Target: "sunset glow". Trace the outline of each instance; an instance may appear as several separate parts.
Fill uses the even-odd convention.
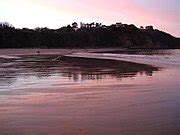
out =
[[[110,0],[112,1],[105,0],[101,0],[97,1],[93,0],[36,0],[1,0],[0,9],[0,21],[2,22],[6,21],[19,28],[26,27],[30,28],[41,27],[58,28],[70,24],[75,21],[79,23],[80,22],[101,22],[107,25],[117,22],[132,24],[139,26],[153,25],[156,28],[170,33],[175,36],[180,37],[180,31],[179,33],[180,25],[179,26],[180,18],[180,11],[179,7],[180,5],[180,1],[176,0],[125,0],[127,1],[119,0]]]

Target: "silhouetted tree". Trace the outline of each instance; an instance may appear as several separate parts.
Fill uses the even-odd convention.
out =
[[[94,48],[101,47],[113,47],[136,48],[180,48],[179,43],[180,45],[180,39],[172,36],[164,32],[158,30],[154,30],[153,27],[145,27],[147,28],[142,30],[131,24],[132,25],[123,24],[123,27],[116,27],[116,24],[104,27],[103,28],[101,23],[91,23],[87,25],[90,27],[84,27],[77,30],[73,29],[77,27],[76,22],[74,22],[71,27],[70,25],[57,29],[42,28],[30,29],[26,28],[20,29],[16,29],[7,23],[0,24],[0,48],[73,48],[77,48],[96,47]]]
[[[153,30],[153,26],[146,26],[145,29],[149,30]]]
[[[75,22],[73,22],[72,25],[73,28],[77,28],[78,26],[79,25]]]

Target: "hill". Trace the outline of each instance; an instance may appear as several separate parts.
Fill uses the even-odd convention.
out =
[[[7,24],[5,25],[0,25],[0,48],[100,48],[104,48],[108,47],[113,48],[113,47],[132,48],[159,49],[176,48],[180,48],[180,38],[176,38],[167,33],[155,29],[151,26],[137,28],[134,24],[129,25],[125,24],[115,24],[108,26],[103,25],[98,23],[85,24],[81,24],[80,28],[77,27],[77,23],[73,23],[72,26],[68,25],[68,26],[57,29],[40,28],[32,29],[25,28],[21,29],[17,29],[12,26]]]

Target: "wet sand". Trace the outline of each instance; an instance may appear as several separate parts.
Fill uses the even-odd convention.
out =
[[[61,55],[70,54],[80,52],[98,52],[111,51],[120,50],[118,51],[122,50],[121,48],[117,49],[119,48],[114,49],[110,48],[106,48],[94,49],[87,49],[89,48],[81,49],[75,49],[71,48],[73,49],[0,49],[0,55],[14,55],[12,56],[17,55],[15,56],[20,55],[36,55],[39,50],[39,54],[43,54],[48,55],[46,54],[54,55],[58,55],[56,54]]]
[[[179,50],[149,50],[151,51],[145,50],[140,50],[136,51],[130,50],[121,50],[117,51],[108,51],[102,52],[104,51],[98,52],[78,52],[65,55],[69,57],[89,58],[104,59],[111,60],[126,61],[135,63],[139,63],[144,64],[157,66],[162,67],[180,67],[180,54]]]
[[[58,55],[40,55],[34,56],[21,56],[20,58],[8,59],[1,59],[0,70],[0,130],[0,135],[81,135],[132,135],[176,135],[180,134],[180,97],[180,87],[179,80],[180,76],[179,67],[160,67],[113,60],[104,60],[81,58],[74,58],[64,57],[58,58]]]

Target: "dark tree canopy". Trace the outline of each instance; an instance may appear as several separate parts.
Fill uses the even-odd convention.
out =
[[[11,24],[7,23],[0,24],[0,48],[101,48],[111,47],[134,48],[180,48],[180,39],[172,36],[171,35],[161,31],[153,29],[152,25],[144,28],[143,27],[137,28],[134,24],[129,25],[120,23],[107,26],[100,24],[102,23],[97,23],[83,24],[83,28],[78,28],[78,24],[75,22],[70,25],[54,30],[55,29],[43,28],[30,29],[26,28],[20,29],[15,29]]]

